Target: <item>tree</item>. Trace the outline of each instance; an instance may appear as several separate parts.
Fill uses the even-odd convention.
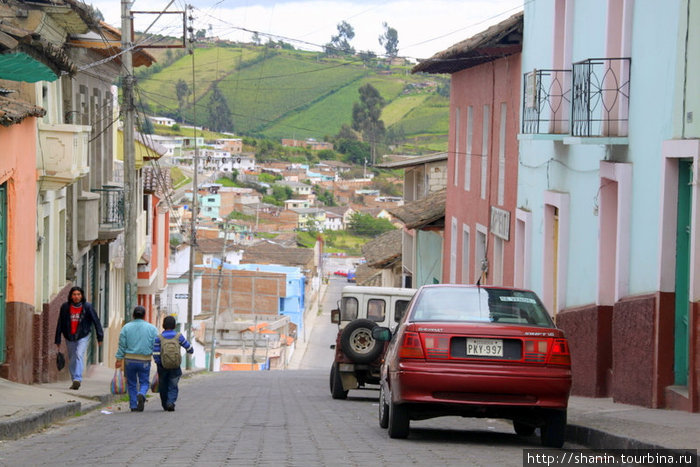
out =
[[[182,110],[184,106],[184,100],[191,92],[187,84],[183,79],[179,79],[176,83],[175,88],[178,101],[178,112],[182,120]]]
[[[208,127],[214,131],[223,132],[233,132],[233,122],[231,113],[226,100],[222,93],[219,90],[217,86],[214,86],[212,95],[211,96],[206,107],[207,111],[206,123]]]
[[[355,52],[354,48],[350,45],[349,41],[353,39],[355,35],[353,27],[345,21],[343,21],[337,25],[338,34],[333,36],[332,37],[330,42],[325,46],[326,54],[331,55],[340,53],[343,54],[354,54]]]
[[[206,30],[204,29],[200,29],[196,31],[195,35],[195,39],[200,40],[200,39],[204,39],[206,36]]]
[[[293,193],[292,189],[286,186],[276,184],[272,186],[272,194],[273,198],[277,201],[278,205],[283,205],[284,201],[293,198]]]
[[[319,187],[317,190],[316,195],[317,199],[322,202],[326,206],[336,206],[336,204],[333,193],[332,191]]]
[[[359,212],[355,212],[350,219],[348,230],[355,235],[370,237],[375,237],[390,230],[394,230],[395,228],[388,219],[376,218],[369,214]]]
[[[317,154],[319,159],[322,160],[336,160],[336,155],[335,151],[329,149],[325,149],[324,150],[320,150]]]
[[[374,59],[376,59],[376,54],[373,52],[369,50],[365,51],[360,51],[358,54],[363,63],[365,67],[369,67]]]
[[[398,53],[398,35],[397,30],[393,28],[388,26],[387,22],[383,22],[384,32],[383,34],[379,36],[379,42],[385,49],[386,55],[390,58],[395,58]]]
[[[358,141],[360,140],[360,136],[357,131],[347,124],[343,123],[338,133],[335,138],[337,140],[341,140],[345,139],[349,140]]]
[[[383,122],[380,118],[382,109],[386,102],[375,87],[368,83],[359,88],[360,102],[353,104],[352,115],[352,128],[362,133],[364,139],[369,142],[371,151],[371,159],[373,165],[376,159],[376,147],[378,142],[384,137],[386,130]]]
[[[142,134],[154,134],[154,128],[153,124],[149,118],[145,117],[140,121],[139,130]]]
[[[371,152],[370,147],[367,143],[355,140],[343,139],[338,142],[338,151],[345,155],[344,161],[349,163],[362,164],[371,157]]]
[[[261,45],[262,41],[262,40],[258,32],[254,32],[252,36],[252,40],[254,44],[258,46]]]

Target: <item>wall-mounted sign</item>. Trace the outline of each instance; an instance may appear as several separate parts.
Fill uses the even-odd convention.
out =
[[[494,235],[503,239],[509,242],[510,218],[510,212],[496,207],[491,206],[491,215],[490,230]]]
[[[177,299],[187,299],[189,298],[189,294],[187,293],[176,293],[175,295],[174,293],[174,298]]]

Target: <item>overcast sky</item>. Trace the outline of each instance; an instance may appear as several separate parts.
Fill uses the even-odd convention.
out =
[[[251,31],[258,31],[265,42],[268,33],[276,40],[283,40],[299,48],[320,51],[322,45],[330,41],[331,36],[337,34],[337,25],[344,20],[354,28],[355,36],[350,43],[358,51],[367,49],[383,55],[384,51],[377,38],[384,32],[383,21],[398,31],[399,55],[415,59],[426,58],[503,20],[522,9],[523,0],[362,0],[344,1],[282,0],[193,0],[195,30],[206,29],[210,35],[229,40],[251,41]],[[120,0],[86,1],[102,11],[108,24],[121,28]],[[174,14],[159,18],[148,32],[181,36],[182,24]],[[130,8],[134,11],[155,11],[168,7],[169,0],[136,0]],[[155,19],[157,15],[136,15],[136,31],[142,31]],[[183,11],[183,0],[175,0],[167,11]]]

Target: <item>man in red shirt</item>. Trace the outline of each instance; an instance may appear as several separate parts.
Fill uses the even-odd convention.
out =
[[[99,319],[91,303],[87,302],[82,287],[74,286],[69,290],[68,299],[61,307],[57,324],[55,339],[55,343],[59,349],[62,335],[65,339],[69,364],[68,365],[72,381],[70,388],[76,390],[80,388],[84,363],[84,357],[90,337],[91,328],[94,326],[98,343],[101,346],[103,339],[103,330]]]

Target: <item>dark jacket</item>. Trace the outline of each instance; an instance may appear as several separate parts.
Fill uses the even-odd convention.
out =
[[[78,325],[77,333],[73,335],[69,332],[71,331],[70,308],[70,302],[66,302],[61,306],[55,334],[55,344],[60,346],[62,334],[67,341],[76,341],[90,334],[91,328],[94,325],[98,342],[103,342],[103,330],[99,319],[91,303],[85,301],[82,303],[83,307],[81,318]]]

